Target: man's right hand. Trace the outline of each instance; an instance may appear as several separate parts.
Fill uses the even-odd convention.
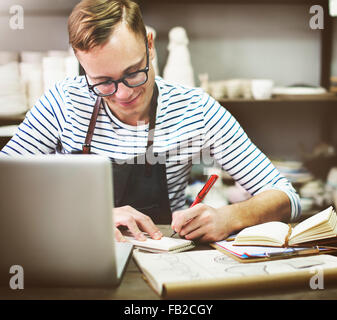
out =
[[[130,206],[124,206],[122,207],[114,208],[114,217],[116,230],[115,231],[115,236],[117,241],[126,241],[122,234],[118,228],[118,226],[123,226],[127,227],[133,236],[138,240],[144,241],[147,239],[143,233],[144,232],[148,233],[151,238],[158,240],[163,236],[157,226],[155,225],[150,217],[138,211]]]

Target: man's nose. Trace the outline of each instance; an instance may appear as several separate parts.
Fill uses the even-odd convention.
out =
[[[133,92],[133,88],[131,88],[127,86],[122,82],[118,83],[118,88],[116,94],[115,92],[115,97],[120,100],[126,100],[131,96]]]

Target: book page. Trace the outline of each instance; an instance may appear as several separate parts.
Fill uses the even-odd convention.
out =
[[[316,214],[300,223],[293,228],[292,233],[288,240],[290,240],[302,233],[307,231],[315,227],[328,222],[331,215],[333,211],[332,207],[330,207]]]
[[[277,245],[282,246],[289,231],[289,227],[287,224],[277,221],[273,221],[249,227],[248,227],[239,232],[234,241],[234,245],[238,244],[257,245]]]

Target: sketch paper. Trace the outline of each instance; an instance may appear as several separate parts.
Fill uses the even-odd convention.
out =
[[[198,288],[198,282],[205,284],[205,280],[207,291],[213,285],[221,286],[224,291],[229,282],[232,286],[236,283],[231,280],[244,281],[246,276],[248,278],[254,277],[255,281],[267,280],[271,275],[283,275],[285,278],[292,274],[299,275],[304,273],[309,274],[312,267],[319,267],[323,269],[335,269],[337,273],[337,257],[326,255],[302,257],[283,260],[243,264],[227,256],[216,250],[209,250],[193,251],[174,254],[153,254],[140,252],[135,250],[133,256],[138,265],[145,275],[153,288],[160,295],[162,295],[164,287],[170,287],[174,289],[178,287],[188,290],[189,286]]]

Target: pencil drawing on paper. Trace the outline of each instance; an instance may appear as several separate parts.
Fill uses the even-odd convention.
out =
[[[311,268],[311,267],[324,264],[322,261],[318,261],[318,260],[313,258],[313,259],[302,261],[304,260],[299,260],[291,261],[287,262],[287,264],[295,269],[300,269]]]
[[[263,276],[285,272],[292,272],[310,268],[319,265],[323,265],[325,263],[314,257],[310,259],[292,259],[278,260],[266,262],[251,263],[243,264],[237,262],[225,255],[222,255],[217,252],[210,254],[201,255],[196,259],[188,254],[181,255],[171,254],[164,254],[158,255],[155,259],[155,264],[161,265],[160,272],[163,274],[175,276],[189,280],[195,280],[208,278],[221,277]]]
[[[250,264],[252,265],[246,264],[248,265],[236,265],[225,268],[225,272],[230,274],[232,273],[244,276],[257,275],[264,275],[269,274],[267,270],[267,266],[262,264]]]
[[[158,261],[160,262],[164,261],[166,265],[166,268],[161,269],[163,270],[161,271],[165,273],[167,271],[171,272],[177,275],[183,276],[191,280],[195,279],[199,279],[203,277],[202,276],[199,272],[194,271],[188,264],[180,260],[178,256],[173,254],[169,254],[165,255],[159,255],[158,257]]]

